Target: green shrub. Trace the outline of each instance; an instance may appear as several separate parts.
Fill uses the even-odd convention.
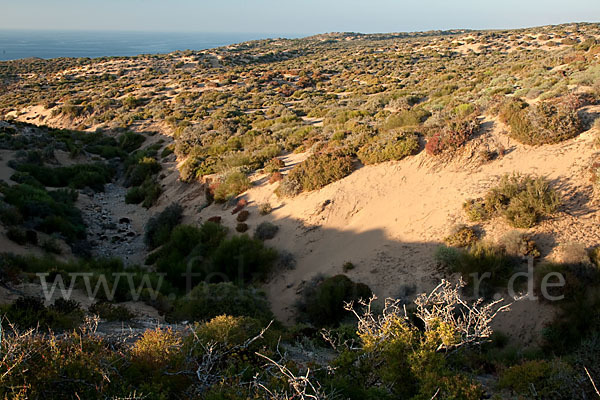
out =
[[[255,280],[264,280],[268,275],[277,259],[277,252],[274,250],[265,246],[261,240],[252,239],[246,235],[242,235],[226,240],[224,240],[215,251],[211,262],[209,273],[221,280],[227,280],[235,282],[249,282]]]
[[[166,279],[176,287],[182,289],[188,287],[191,283],[186,277],[188,272],[194,273],[201,280],[214,270],[212,263],[212,255],[222,243],[227,233],[227,229],[216,223],[207,222],[198,228],[192,226],[180,225],[174,228],[169,236],[169,240],[147,258],[146,264],[150,265],[155,264],[157,272],[166,273]]]
[[[77,197],[77,192],[64,190],[60,190],[49,192],[44,189],[39,187],[35,187],[25,184],[19,184],[0,188],[4,195],[4,201],[9,204],[17,208],[20,213],[27,222],[31,222],[33,228],[49,234],[56,233],[62,234],[68,241],[73,242],[76,240],[85,238],[85,226],[80,211],[73,205]]]
[[[22,228],[12,227],[7,230],[6,235],[8,239],[20,245],[25,245],[27,242],[27,237],[25,232]]]
[[[482,221],[497,215],[501,215],[513,226],[519,228],[529,228],[537,224],[542,217],[554,214],[558,209],[561,202],[560,197],[550,186],[549,182],[541,177],[535,178],[531,176],[515,174],[502,176],[499,184],[488,192],[484,199],[469,200],[462,205],[471,220],[476,221]]]
[[[516,260],[506,254],[504,248],[485,242],[474,242],[469,248],[460,250],[458,249],[446,248],[442,246],[436,250],[435,257],[438,262],[450,273],[460,273],[465,281],[470,287],[487,272],[491,275],[487,278],[481,279],[479,288],[480,292],[474,295],[489,297],[493,295],[498,288],[504,288],[506,284],[514,272],[518,264]]]
[[[131,153],[139,149],[145,141],[145,137],[141,134],[132,132],[127,132],[118,137],[118,144],[121,149],[127,153]]]
[[[126,173],[126,186],[138,186],[143,184],[147,180],[161,171],[162,167],[157,161],[157,160],[151,157],[143,157],[135,163],[129,166]]]
[[[134,187],[128,190],[125,197],[125,202],[128,204],[138,204],[142,203],[143,207],[148,208],[152,207],[156,202],[162,193],[162,189],[160,185],[156,182],[150,178],[145,181],[140,186]]]
[[[98,302],[91,305],[89,309],[89,312],[96,315],[102,319],[109,321],[128,321],[132,319],[135,315],[124,306],[120,305],[116,305],[106,302]]]
[[[34,297],[20,297],[11,304],[3,307],[4,320],[2,322],[8,321],[23,330],[39,327],[44,330],[51,330],[60,331],[74,329],[82,323],[84,314],[77,302],[60,298],[56,299],[54,303],[50,307],[46,307],[41,299]]]
[[[343,178],[350,174],[354,169],[352,161],[350,157],[339,152],[337,153],[323,153],[312,155],[304,161],[296,166],[286,175],[278,189],[278,194],[282,196],[293,196],[305,191],[310,191],[318,189]]]
[[[389,115],[382,127],[384,131],[388,131],[394,129],[405,127],[412,127],[417,126],[421,124],[427,120],[431,115],[431,113],[421,107],[415,107],[410,109],[401,111],[393,114]]]
[[[413,133],[403,133],[399,134],[394,134],[375,138],[360,148],[357,154],[360,161],[364,164],[373,164],[387,161],[400,160],[408,156],[415,154],[419,149],[419,143],[417,135]]]
[[[240,172],[233,172],[226,175],[224,179],[220,182],[214,191],[214,200],[217,202],[224,202],[229,200],[233,198],[239,194],[247,190],[251,187],[251,183],[248,177],[244,173]]]
[[[569,365],[561,361],[531,360],[509,368],[502,373],[499,382],[499,387],[509,389],[516,394],[520,396],[531,396],[532,388],[535,388],[536,397],[541,398],[563,399],[565,400],[569,399],[580,398],[580,391],[577,384],[577,378],[575,373]]]
[[[151,217],[148,221],[145,228],[144,241],[149,249],[154,249],[167,242],[173,229],[181,222],[183,214],[183,208],[177,203],[173,203],[167,207],[160,213]]]
[[[57,188],[64,187],[70,187],[76,189],[80,189],[89,187],[97,191],[102,191],[105,184],[111,182],[115,173],[114,169],[107,165],[98,163],[94,164],[80,164],[71,166],[57,167],[51,168],[39,165],[22,163],[24,164],[16,164],[15,169],[20,172],[28,174],[44,186]]]
[[[209,320],[220,315],[241,316],[245,316],[257,319],[267,323],[273,319],[268,302],[264,293],[252,288],[246,288],[235,285],[229,282],[224,282],[215,284],[203,283],[198,285],[187,295],[176,302],[173,312],[172,317],[177,320],[200,321]]]
[[[508,100],[500,109],[500,119],[511,127],[511,137],[524,144],[533,145],[554,144],[577,136],[585,129],[577,112],[578,100],[573,96],[567,96],[551,101],[543,101],[533,105],[529,105],[521,100],[517,99]]]
[[[354,282],[344,275],[337,275],[318,282],[312,287],[308,287],[303,293],[304,303],[301,307],[301,311],[305,313],[309,321],[317,326],[336,326],[344,317],[349,315],[344,308],[345,303],[361,299],[368,300],[372,295],[370,288],[364,284]]]

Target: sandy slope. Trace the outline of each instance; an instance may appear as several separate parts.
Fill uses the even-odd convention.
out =
[[[493,119],[485,119],[483,134],[469,144],[457,159],[449,163],[435,163],[424,153],[402,161],[363,167],[346,178],[319,191],[303,194],[292,199],[279,199],[272,193],[277,185],[264,183],[264,177],[256,177],[259,184],[246,193],[252,215],[248,222],[252,229],[263,220],[270,220],[280,226],[280,232],[269,244],[293,254],[296,260],[296,268],[279,272],[265,287],[277,316],[284,321],[292,321],[295,306],[305,282],[318,274],[330,275],[341,273],[344,262],[351,261],[357,267],[346,273],[353,279],[368,284],[379,297],[398,296],[426,291],[436,285],[442,277],[436,269],[433,252],[455,224],[467,222],[461,207],[465,200],[483,195],[503,173],[519,172],[542,175],[553,181],[564,196],[565,203],[559,215],[530,230],[540,246],[544,256],[551,255],[557,244],[576,241],[589,246],[600,244],[599,211],[591,200],[587,170],[597,154],[592,144],[597,132],[589,131],[572,140],[560,144],[533,148],[510,141],[503,133],[507,128]],[[513,314],[500,319],[501,325],[525,341],[534,340],[530,332],[539,330],[551,315],[550,307],[534,302],[516,304]],[[493,147],[489,143],[502,144],[508,153],[502,158],[484,164],[477,156],[482,149]],[[201,212],[198,220],[221,214],[225,225],[233,227],[235,218],[230,211],[215,205]],[[512,229],[502,221],[495,220],[481,227],[487,238],[495,239]],[[269,216],[259,216],[255,206],[268,200],[275,209]]]

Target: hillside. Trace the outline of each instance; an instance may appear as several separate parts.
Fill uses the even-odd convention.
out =
[[[96,283],[101,275],[132,274],[135,283],[164,281],[162,288],[147,287],[135,297],[119,286],[114,299],[88,298],[81,283],[73,291],[83,314],[100,314],[102,335],[120,332],[114,321],[125,320],[141,336],[152,319],[179,333],[188,322],[205,323],[222,314],[250,317],[264,325],[276,318],[293,360],[303,366],[318,358],[321,367],[333,357],[322,342],[320,328],[331,328],[341,336],[355,332],[351,313],[344,313],[342,301],[358,301],[364,287],[378,297],[377,312],[387,297],[397,299],[413,313],[418,294],[435,291],[442,279],[465,281],[464,299],[515,303],[491,322],[495,342],[478,349],[484,368],[454,358],[447,370],[474,384],[447,383],[443,398],[479,398],[484,392],[506,398],[531,395],[513,380],[533,363],[543,370],[534,385],[543,393],[566,376],[580,386],[555,398],[571,398],[576,391],[591,393],[588,380],[582,374],[581,354],[598,355],[600,267],[600,24],[569,24],[508,31],[447,31],[383,34],[334,33],[303,38],[255,41],[216,49],[152,56],[0,62],[0,247],[0,300],[7,315],[23,315],[13,310],[23,295],[43,297],[36,272],[58,277],[84,271]],[[549,292],[566,296],[560,301],[549,301],[543,279],[550,273],[561,273],[564,289]],[[517,294],[509,290],[514,274],[526,275],[528,260],[534,265],[530,282],[517,281]],[[329,293],[318,291],[342,274],[351,280],[340,284]],[[313,298],[331,300],[331,308],[314,311]],[[430,385],[419,381],[420,398],[431,398]],[[340,383],[319,378],[344,388],[345,398],[362,398]],[[406,398],[388,381],[390,398]],[[378,383],[363,389],[378,399]],[[485,273],[491,274],[476,291],[474,282]],[[597,360],[586,367],[599,379]],[[50,311],[60,295],[43,300]],[[519,299],[532,288],[537,300]],[[439,332],[441,349],[454,354]],[[192,286],[181,277],[188,272],[195,278]],[[308,357],[305,341],[316,347]],[[454,384],[466,391],[450,394]]]

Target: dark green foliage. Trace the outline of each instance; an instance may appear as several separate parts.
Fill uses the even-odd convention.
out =
[[[143,207],[148,208],[152,207],[156,202],[162,193],[162,189],[160,185],[151,179],[148,179],[139,186],[134,187],[128,190],[126,194],[125,201],[128,204],[138,204],[142,203]]]
[[[138,186],[142,184],[147,180],[161,171],[162,167],[157,161],[157,160],[151,157],[142,157],[136,161],[138,162],[133,162],[128,168],[126,174],[126,186]]]
[[[177,320],[200,321],[208,320],[220,315],[243,316],[251,317],[267,323],[273,319],[273,315],[270,310],[270,306],[266,298],[265,294],[253,288],[245,288],[226,282],[213,284],[203,283],[198,285],[186,296],[177,302],[174,308],[172,316]]]
[[[153,249],[165,243],[169,238],[173,229],[181,222],[183,214],[183,208],[178,203],[174,203],[167,207],[160,213],[150,218],[146,224],[144,240],[149,249]]]
[[[96,315],[102,319],[109,321],[126,321],[131,320],[134,316],[132,312],[128,310],[125,306],[117,305],[112,304],[107,302],[98,302],[91,305],[89,309],[89,312]]]
[[[6,234],[9,240],[10,240],[20,245],[23,245],[27,243],[27,238],[26,234],[24,230],[16,227],[12,227],[7,230]]]
[[[59,331],[73,329],[82,323],[84,314],[77,302],[60,298],[56,299],[53,305],[49,307],[45,306],[42,300],[36,297],[20,297],[10,305],[2,307],[4,316],[3,324],[7,321],[24,330],[39,327],[44,330],[57,330]]]
[[[216,279],[221,280],[237,282],[247,282],[265,279],[268,275],[277,258],[276,251],[265,246],[261,240],[252,239],[246,235],[242,235],[223,241],[216,250],[213,256],[210,271]]]
[[[127,153],[131,153],[139,149],[144,142],[145,138],[142,134],[131,132],[127,132],[118,137],[118,144],[121,149]]]
[[[58,233],[64,236],[68,240],[72,242],[76,240],[85,238],[85,226],[80,212],[74,205],[77,196],[75,192],[64,190],[60,190],[49,192],[44,189],[24,184],[20,184],[2,188],[5,202],[16,207],[26,221],[31,221],[35,228],[46,233]]]
[[[81,164],[70,166],[52,168],[34,164],[28,164],[24,163],[15,165],[16,170],[22,173],[27,173],[37,181],[44,186],[57,188],[62,187],[69,187],[79,189],[89,187],[97,191],[102,191],[105,184],[110,182],[113,178],[115,173],[114,169],[104,164],[99,163],[93,164]]]
[[[355,302],[361,299],[368,300],[372,295],[370,288],[364,284],[354,282],[344,275],[337,275],[318,282],[315,286],[305,289],[304,296],[304,303],[301,307],[301,310],[306,313],[308,320],[317,326],[335,326],[345,317],[349,315],[344,308],[344,304],[348,302]]]
[[[182,289],[186,288],[191,289],[192,281],[185,278],[188,271],[195,274],[196,283],[212,271],[211,262],[211,256],[223,241],[227,233],[227,229],[216,223],[206,222],[199,228],[183,225],[179,225],[173,229],[167,242],[160,248],[148,256],[146,263],[150,265],[155,263],[157,271],[166,273],[166,279],[177,287]]]
[[[565,280],[565,286],[547,287],[548,295],[558,298],[564,296],[560,301],[551,303],[560,305],[560,311],[552,322],[544,330],[543,334],[545,342],[543,347],[559,354],[567,354],[579,344],[583,339],[600,331],[600,271],[595,265],[583,264],[542,264],[535,269],[536,288],[541,288],[541,281],[549,274],[558,272]],[[542,292],[538,291],[535,295],[547,300]],[[549,283],[557,283],[557,278],[549,279]]]
[[[459,273],[472,289],[476,279],[481,280],[479,284],[479,292],[474,295],[479,296],[489,297],[493,295],[497,289],[505,289],[506,284],[519,265],[519,259],[508,256],[503,248],[484,242],[475,242],[472,246],[466,249],[459,249],[441,246],[437,250],[435,256],[437,261],[450,273]],[[489,273],[489,277],[481,279],[485,273]]]

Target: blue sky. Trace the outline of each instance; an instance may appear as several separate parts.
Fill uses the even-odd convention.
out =
[[[416,31],[436,29],[463,28],[481,29],[490,28],[512,28],[581,21],[596,22],[600,20],[600,0],[592,0],[398,0],[223,0],[217,1],[189,0],[0,0],[0,29],[115,30],[193,32],[224,32],[308,34],[337,31],[377,32]]]

